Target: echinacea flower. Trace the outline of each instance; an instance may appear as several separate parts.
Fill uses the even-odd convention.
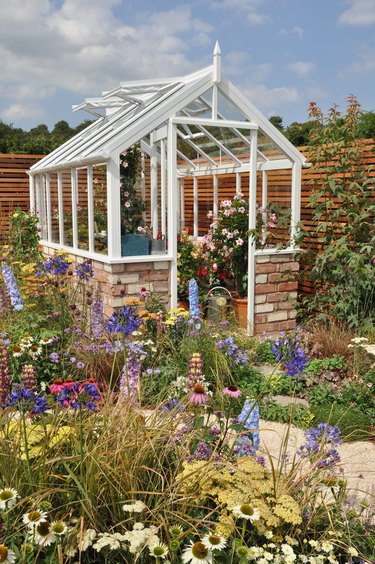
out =
[[[207,402],[208,398],[208,395],[207,395],[204,387],[200,384],[195,384],[195,385],[192,391],[189,395],[188,400],[192,403],[196,405],[203,405]]]
[[[159,543],[161,544],[156,544],[150,547],[150,555],[157,559],[161,558],[165,559],[169,551],[167,545],[163,543]]]
[[[67,532],[67,526],[65,522],[60,520],[52,522],[50,528],[52,533],[58,537],[62,536],[63,535]]]
[[[212,533],[211,533],[202,538],[202,542],[208,549],[213,550],[220,550],[224,548],[226,546],[227,542],[225,538],[218,534]]]
[[[64,390],[65,386],[63,380],[59,378],[58,378],[54,380],[54,381],[50,386],[50,392],[54,394],[56,394],[60,393]]]
[[[29,512],[23,515],[23,521],[29,528],[33,528],[35,527],[40,523],[47,521],[47,513],[40,510],[41,509],[37,509]]]
[[[248,520],[251,522],[253,522],[260,519],[260,514],[259,510],[255,507],[248,503],[243,503],[243,504],[235,506],[232,511],[235,516]]]
[[[0,563],[5,564],[7,564],[15,562],[15,553],[4,545],[0,544]]]
[[[170,534],[174,537],[179,537],[183,532],[183,530],[181,526],[179,525],[172,525],[169,529]]]
[[[15,505],[16,501],[19,496],[17,491],[15,489],[11,488],[7,488],[0,490],[0,509],[8,509]]]
[[[232,398],[237,398],[241,396],[242,394],[241,390],[235,386],[234,385],[230,385],[223,389],[223,394]]]
[[[56,541],[56,537],[51,528],[51,523],[47,521],[44,521],[37,524],[33,531],[30,531],[30,540],[41,546],[48,546]]]
[[[203,562],[212,563],[212,552],[200,541],[196,542],[190,541],[190,545],[182,554],[182,563],[200,564]]]

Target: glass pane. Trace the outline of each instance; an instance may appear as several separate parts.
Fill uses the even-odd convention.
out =
[[[107,254],[107,235],[108,231],[107,220],[107,187],[106,166],[104,165],[93,167],[93,193],[94,215],[94,251]]]
[[[51,205],[51,222],[52,232],[51,234],[52,242],[59,243],[59,224],[58,201],[58,194],[57,173],[50,173],[50,183]]]
[[[80,249],[89,250],[88,224],[88,209],[87,186],[87,168],[77,169],[77,216],[78,238],[78,246]]]
[[[64,245],[71,246],[73,245],[72,213],[71,183],[71,170],[67,170],[61,172],[62,181],[63,203],[63,207],[64,239]]]

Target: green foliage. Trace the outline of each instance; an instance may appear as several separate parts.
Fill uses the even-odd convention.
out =
[[[346,362],[345,358],[341,355],[334,355],[329,358],[319,359],[315,359],[311,360],[305,368],[304,373],[312,372],[316,375],[320,375],[323,371],[328,370],[332,371],[337,370],[341,370],[345,368]]]
[[[349,441],[368,440],[371,433],[373,423],[373,419],[353,405],[349,409],[347,404],[342,405],[329,403],[315,403],[311,405],[311,411],[314,416],[314,423],[329,422],[330,425],[336,425],[340,428],[342,437]]]
[[[274,355],[271,350],[272,340],[268,339],[257,344],[253,361],[259,364],[263,363],[276,364],[277,362]]]
[[[313,126],[310,133],[308,152],[315,172],[310,200],[314,230],[313,235],[319,238],[320,245],[318,251],[313,251],[310,245],[309,258],[312,265],[311,275],[316,287],[316,293],[304,301],[308,311],[318,312],[321,319],[333,318],[338,321],[345,321],[349,326],[357,329],[373,323],[375,319],[375,289],[373,283],[375,272],[374,256],[375,240],[375,204],[373,198],[374,179],[370,177],[370,169],[363,167],[364,148],[357,140],[361,114],[360,105],[352,95],[348,100],[347,114],[341,114],[334,105],[325,117],[321,111],[313,102],[310,106],[310,115]]]
[[[17,209],[12,215],[10,219],[11,228],[10,229],[9,239],[13,257],[16,261],[27,262],[37,262],[42,259],[42,254],[39,249],[39,242],[38,219],[36,216],[28,212]]]
[[[299,427],[306,427],[310,426],[313,420],[313,415],[309,409],[302,405],[298,404],[281,405],[270,399],[269,399],[260,405],[260,416],[264,419],[281,423],[291,423]]]
[[[146,204],[139,196],[137,192],[137,181],[140,171],[140,149],[139,145],[134,145],[123,154],[120,159],[120,177],[121,217],[121,230],[122,234],[134,234],[140,232],[138,228],[143,228],[144,224],[143,213],[146,208]]]
[[[85,120],[75,128],[71,128],[66,121],[62,120],[56,123],[51,133],[45,124],[41,124],[33,128],[28,132],[20,128],[16,128],[1,121],[0,122],[0,153],[38,154],[47,154],[58,147],[92,123],[92,120]]]

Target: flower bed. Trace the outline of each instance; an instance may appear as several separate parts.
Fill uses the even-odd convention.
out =
[[[180,309],[168,311],[156,295],[144,289],[135,300],[123,298],[123,307],[109,318],[104,316],[100,288],[93,279],[89,261],[73,268],[64,255],[38,263],[12,262],[3,258],[4,283],[1,287],[0,390],[0,507],[1,518],[0,562],[167,562],[368,562],[373,558],[372,531],[365,507],[355,512],[346,508],[346,478],[340,473],[336,446],[344,437],[337,425],[316,419],[313,405],[323,403],[313,396],[323,387],[315,381],[324,377],[344,406],[372,383],[371,357],[355,341],[344,363],[340,358],[328,359],[314,347],[310,333],[260,341],[243,337],[225,321],[216,326],[200,319],[196,289],[190,288],[190,311]],[[259,451],[259,417],[266,414],[269,393],[307,394],[311,407],[298,421],[308,430],[291,465],[282,456],[276,466]],[[342,372],[349,362],[356,367],[352,374],[350,397]],[[256,369],[256,364],[275,362],[275,370],[265,377]],[[371,416],[371,404],[366,405],[363,392],[363,409]],[[338,381],[328,380],[327,372],[335,372]]]

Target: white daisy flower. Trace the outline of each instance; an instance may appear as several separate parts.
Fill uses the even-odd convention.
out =
[[[202,539],[202,543],[209,549],[212,550],[220,550],[224,548],[226,546],[227,542],[225,538],[218,534],[213,533],[205,535]]]
[[[33,528],[35,527],[40,523],[47,521],[47,514],[46,512],[42,512],[40,509],[36,509],[29,512],[23,515],[23,522],[28,525],[29,528]]]
[[[243,518],[252,522],[260,519],[260,514],[259,510],[255,507],[248,503],[243,503],[243,504],[235,506],[232,511],[234,515],[238,517]]]
[[[48,546],[56,541],[56,536],[52,531],[50,522],[46,521],[38,523],[34,529],[29,533],[29,538],[35,543],[41,546]]]
[[[172,525],[169,529],[170,534],[174,537],[179,537],[183,532],[183,528],[179,525],[175,524],[177,525]]]
[[[0,491],[0,509],[8,509],[15,505],[16,501],[19,496],[18,492],[15,489],[11,488],[5,488],[1,490]]]
[[[4,545],[0,545],[0,562],[3,564],[9,564],[15,562],[15,553]]]
[[[66,533],[68,528],[65,522],[63,521],[55,521],[51,523],[51,530],[58,538]]]
[[[158,559],[160,558],[165,559],[169,551],[167,545],[163,543],[159,543],[154,545],[150,547],[150,555]]]
[[[182,554],[182,563],[200,564],[203,562],[208,563],[212,563],[212,552],[200,541],[196,542],[190,541],[190,545]]]

